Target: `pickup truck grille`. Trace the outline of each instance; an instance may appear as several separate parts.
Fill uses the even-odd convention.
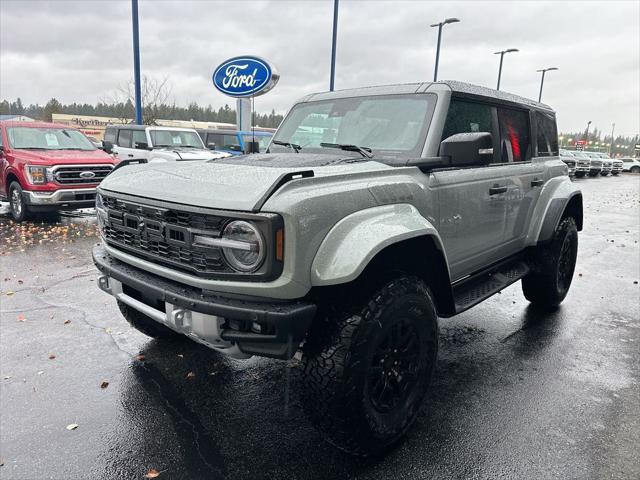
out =
[[[602,167],[602,161],[593,159],[591,161],[591,166],[594,167],[598,167],[598,168]]]
[[[112,165],[71,165],[67,166],[58,166],[54,167],[54,178],[56,183],[64,185],[81,184],[94,184],[99,183],[112,171],[113,167]]]
[[[219,236],[222,228],[229,218],[221,216],[187,211],[175,208],[166,208],[140,204],[103,195],[102,199],[104,206],[108,213],[103,232],[107,243],[137,256],[200,276],[234,272],[225,262],[220,248],[212,247],[201,247],[192,244],[193,234],[201,234],[211,236]]]

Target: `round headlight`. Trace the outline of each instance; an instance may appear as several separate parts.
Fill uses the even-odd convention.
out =
[[[250,272],[259,268],[263,261],[265,256],[264,242],[259,232],[251,223],[244,221],[232,221],[223,229],[222,239],[230,241],[222,249],[224,256],[228,263],[235,269],[242,272]]]

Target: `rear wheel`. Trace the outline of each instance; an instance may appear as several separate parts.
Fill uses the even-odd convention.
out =
[[[630,170],[631,173],[640,173],[640,166],[632,166]]]
[[[427,390],[435,364],[437,353],[438,329],[436,311],[429,289],[420,279],[404,276],[389,281],[350,311],[342,310],[314,323],[305,346],[303,359],[304,369],[302,396],[304,410],[310,420],[330,443],[347,452],[363,456],[380,454],[400,440],[415,420]]]
[[[9,191],[10,212],[13,218],[17,222],[21,222],[29,218],[30,214],[28,207],[24,201],[23,194],[23,189],[17,181],[15,181],[10,184]]]
[[[570,288],[575,268],[578,246],[578,235],[575,220],[571,217],[567,217],[560,222],[551,240],[546,244],[538,246],[532,262],[532,271],[522,279],[522,289],[525,296],[531,303],[547,308],[557,307],[565,298]]]
[[[177,338],[181,335],[149,317],[123,303],[118,301],[118,306],[122,314],[129,324],[130,324],[140,332],[152,338],[165,339],[172,339]]]

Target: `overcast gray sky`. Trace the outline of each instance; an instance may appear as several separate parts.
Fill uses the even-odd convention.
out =
[[[495,87],[499,57],[492,52],[508,48],[519,48],[521,52],[505,55],[501,89],[531,98],[537,98],[540,79],[536,69],[555,66],[561,70],[547,74],[542,100],[557,109],[560,130],[583,130],[588,120],[608,134],[614,121],[617,134],[635,135],[640,129],[640,1],[533,1],[465,2],[340,0],[336,89],[371,85],[432,80],[437,30],[428,26],[447,17],[460,17],[461,23],[444,26],[439,77]],[[217,107],[235,102],[216,91],[210,79],[215,66],[234,55],[251,54],[267,58],[276,65],[282,77],[274,90],[256,100],[256,110],[285,112],[294,100],[310,92],[328,90],[333,1],[140,1],[141,68],[144,74],[157,78],[169,76],[176,104],[185,105],[192,101]],[[95,103],[132,78],[131,1],[67,1],[0,0],[0,97],[11,100],[21,96],[24,103],[44,103],[53,96],[64,103],[79,102]]]

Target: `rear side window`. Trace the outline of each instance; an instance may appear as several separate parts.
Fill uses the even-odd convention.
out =
[[[128,147],[130,146],[131,134],[131,130],[120,130],[118,136],[118,143],[117,141],[118,146],[123,147]]]
[[[558,142],[556,122],[555,116],[551,114],[543,112],[535,112],[537,132],[537,156],[553,156],[558,155]]]
[[[531,156],[531,146],[529,122],[529,113],[525,111],[498,107],[498,120],[500,132],[500,145],[501,159],[502,163],[520,162],[530,160]]]
[[[107,128],[105,131],[104,137],[104,141],[107,141],[112,143],[112,144],[116,142],[116,129],[114,128]]]

